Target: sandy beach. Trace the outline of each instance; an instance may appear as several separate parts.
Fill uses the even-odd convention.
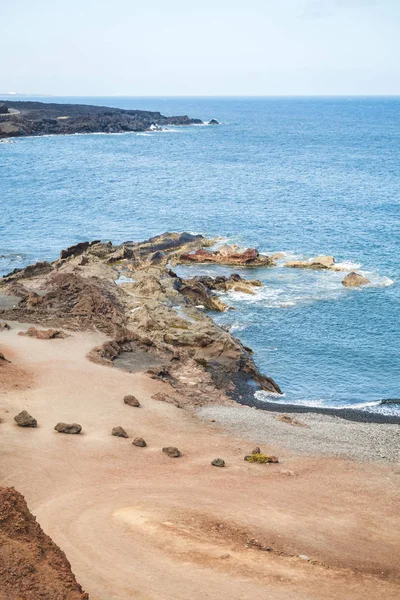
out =
[[[29,326],[11,322],[11,330],[1,332],[0,351],[12,362],[2,366],[0,411],[2,443],[0,485],[17,487],[46,533],[65,551],[77,578],[92,600],[180,600],[212,598],[293,600],[398,598],[400,591],[398,558],[400,550],[397,495],[400,473],[395,454],[396,425],[360,424],[321,415],[296,415],[308,427],[294,426],[277,420],[275,415],[240,406],[207,406],[196,413],[151,398],[156,392],[170,393],[169,385],[141,373],[134,374],[88,361],[86,353],[106,340],[105,334],[72,332],[67,339],[39,340],[17,335]],[[255,465],[242,460],[256,445],[279,458],[279,464]],[[12,418],[24,408],[38,420],[38,428],[19,428]],[[81,435],[62,435],[53,430],[58,421],[81,423]],[[140,409],[125,405],[121,399],[132,392],[141,402]],[[171,459],[160,450],[169,445],[179,447],[182,457]],[[130,439],[111,437],[111,428],[120,425],[126,429]],[[132,439],[139,435],[147,441],[146,449],[132,446]],[[218,456],[226,460],[226,468],[215,468],[209,463]]]

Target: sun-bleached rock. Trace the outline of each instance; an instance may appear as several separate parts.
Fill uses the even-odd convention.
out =
[[[342,284],[346,287],[359,287],[370,283],[370,280],[364,276],[360,274],[355,272],[351,272],[343,279]]]

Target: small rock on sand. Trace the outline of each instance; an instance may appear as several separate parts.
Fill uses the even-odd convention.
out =
[[[127,438],[129,437],[125,430],[121,426],[117,426],[112,429],[111,435],[118,437]]]
[[[0,361],[3,361],[9,363],[12,361],[10,361],[6,358],[2,352],[0,352]]]
[[[34,327],[30,327],[27,331],[23,332],[19,332],[18,335],[35,338],[40,339],[63,339],[69,337],[69,335],[60,330],[53,329],[41,330]]]
[[[78,434],[80,433],[82,429],[81,425],[80,425],[76,423],[69,424],[60,422],[54,427],[55,430],[61,433],[70,434]]]
[[[308,427],[304,422],[300,421],[295,418],[285,414],[283,414],[276,417],[277,419],[278,420],[282,422],[293,426],[302,427]]]
[[[10,325],[9,327],[8,323],[4,322],[0,322],[0,331],[3,331],[10,330]]]
[[[164,447],[162,450],[163,453],[168,454],[166,455],[172,458],[176,458],[181,456],[181,454],[177,447]]]
[[[244,459],[245,461],[253,463],[258,463],[262,464],[271,463],[279,463],[278,457],[266,455],[261,453],[256,453],[254,454],[245,456]]]
[[[14,419],[19,427],[31,427],[36,428],[37,426],[37,420],[30,415],[26,410],[24,410],[14,417]]]
[[[127,395],[123,398],[123,402],[128,405],[134,407],[140,407],[140,404],[136,397],[132,395]]]
[[[255,454],[261,454],[261,450],[260,447],[255,447],[252,451],[253,456]]]
[[[343,279],[342,284],[346,287],[358,287],[367,284],[371,282],[367,278],[360,274],[355,272],[351,272]]]
[[[140,437],[138,437],[133,440],[132,444],[138,447],[146,447],[147,445],[144,439]]]
[[[299,558],[300,558],[306,561],[310,561],[311,559],[306,555],[302,555],[304,554],[300,555],[299,554]]]
[[[220,458],[215,458],[211,463],[212,466],[219,467],[225,467],[225,462],[224,460]]]

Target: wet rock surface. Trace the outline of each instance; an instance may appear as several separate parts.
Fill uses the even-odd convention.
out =
[[[129,110],[107,107],[73,104],[46,103],[25,101],[9,101],[7,105],[7,111],[0,112],[0,138],[27,136],[85,133],[113,133],[140,132],[167,125],[184,126],[203,123],[200,119],[193,119],[186,116],[177,116],[167,117],[158,112],[135,110]],[[14,109],[14,114],[10,114],[9,108]]]
[[[273,266],[276,262],[269,256],[260,254],[257,249],[247,249],[242,251],[238,246],[232,245],[226,245],[215,251],[211,251],[203,249],[194,250],[194,252],[181,254],[178,262],[185,263],[205,263],[218,264],[230,266],[240,265],[245,266]]]
[[[43,531],[34,516],[30,512],[23,496],[13,488],[0,487],[0,600],[51,600],[88,600],[89,596],[84,592],[72,573],[70,564],[65,555],[55,543]]]
[[[346,287],[359,287],[370,283],[370,280],[364,276],[360,274],[355,272],[351,272],[343,279],[342,284]]]
[[[334,268],[335,262],[335,258],[332,256],[321,256],[323,255],[313,258],[308,261],[288,261],[285,265],[285,267],[294,268],[304,268],[317,270],[330,269]]]

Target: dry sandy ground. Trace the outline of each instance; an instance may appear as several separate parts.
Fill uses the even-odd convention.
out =
[[[356,462],[349,459],[295,454],[284,441],[290,437],[290,425],[279,446],[263,445],[263,450],[280,456],[280,465],[255,465],[242,461],[258,440],[249,435],[247,441],[223,431],[217,423],[201,421],[191,413],[150,398],[157,391],[169,391],[166,385],[139,374],[132,374],[91,363],[84,358],[89,349],[105,340],[100,334],[75,334],[64,340],[37,340],[16,335],[22,325],[12,324],[12,330],[0,333],[0,350],[12,361],[20,380],[6,379],[3,365],[0,375],[3,384],[0,392],[1,442],[0,485],[15,486],[24,496],[43,528],[65,552],[78,579],[93,600],[200,600],[209,599],[250,600],[317,600],[392,599],[400,597],[400,568],[399,509],[396,495],[400,477],[396,466]],[[110,436],[112,426],[122,425],[132,437],[143,436],[149,447],[134,447],[129,440]],[[38,429],[17,428],[13,416],[25,408],[39,421]],[[84,428],[80,436],[58,434],[52,429],[58,421],[79,422]],[[184,456],[173,460],[160,452],[165,445],[178,445]],[[122,404],[124,394],[134,393],[143,405],[138,409]],[[209,462],[220,455],[227,463],[227,468],[213,468]],[[307,554],[311,562],[298,557]]]

